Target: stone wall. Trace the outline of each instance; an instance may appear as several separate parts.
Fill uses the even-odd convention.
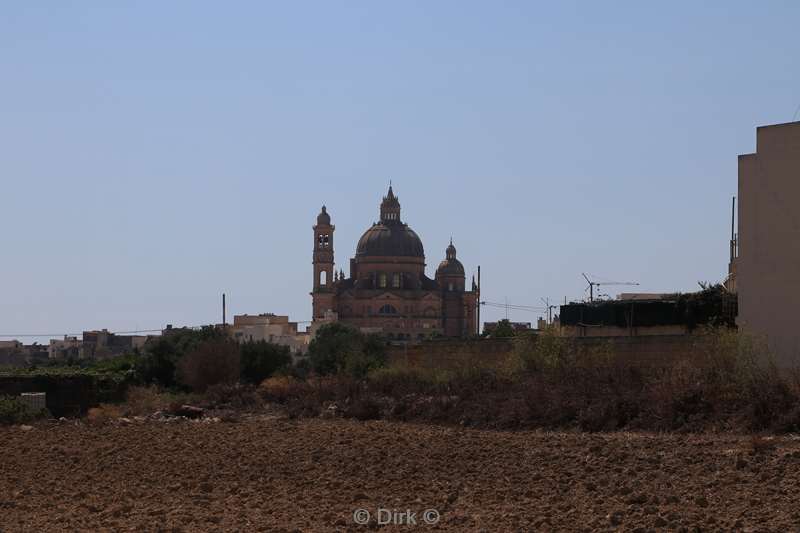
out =
[[[453,368],[469,364],[495,366],[507,358],[511,352],[513,344],[511,339],[490,339],[456,340],[432,340],[406,346],[391,346],[388,352],[389,365],[402,365],[427,368]]]
[[[0,395],[18,396],[22,393],[29,392],[46,392],[46,407],[54,417],[82,415],[91,407],[101,403],[123,401],[127,384],[113,379],[87,375],[65,376],[0,376]]]
[[[698,335],[646,335],[648,336],[620,337],[581,337],[572,339],[581,350],[599,352],[608,350],[608,352],[614,355],[616,361],[638,366],[663,366],[671,364],[680,359],[691,358],[701,350],[703,337]]]
[[[511,354],[514,344],[512,339],[472,339],[470,340],[445,340],[427,341],[419,344],[406,346],[391,346],[388,352],[389,365],[402,365],[426,368],[451,369],[467,365],[478,366],[496,366],[508,360]],[[678,359],[692,357],[702,348],[702,337],[690,335],[652,335],[637,337],[567,337],[566,341],[574,344],[577,349],[584,352],[608,352],[613,354],[617,360],[634,365],[659,366],[670,364]]]

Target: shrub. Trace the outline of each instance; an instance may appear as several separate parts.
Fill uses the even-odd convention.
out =
[[[176,368],[176,376],[181,384],[185,385],[195,392],[203,392],[210,386],[222,383],[234,383],[238,380],[240,373],[240,361],[239,346],[232,341],[220,339],[206,341],[200,344],[193,350],[182,357],[178,362]]]
[[[556,329],[548,329],[538,334],[523,334],[515,337],[513,351],[519,359],[521,369],[528,372],[558,370],[573,368],[577,362],[577,356],[575,347],[568,338],[560,336]]]
[[[244,383],[259,384],[280,369],[289,366],[292,361],[290,349],[286,346],[269,343],[264,341],[248,342],[241,345],[240,352],[241,378]]]
[[[257,393],[255,387],[248,385],[225,383],[220,383],[211,386],[205,391],[204,402],[208,406],[216,408],[245,409],[257,407],[262,403],[261,397]]]
[[[102,404],[97,407],[90,408],[87,414],[87,419],[89,423],[96,424],[103,424],[122,417],[122,409],[120,406],[107,404]]]
[[[267,399],[282,402],[292,397],[298,396],[301,388],[305,388],[305,383],[298,380],[291,376],[275,376],[267,379],[262,382],[259,387],[259,392]]]
[[[369,389],[378,393],[393,396],[401,396],[409,394],[426,394],[438,390],[442,390],[452,379],[452,371],[402,366],[377,368],[368,373],[367,380]]]
[[[154,385],[148,386],[132,386],[128,389],[125,403],[122,407],[126,416],[131,415],[149,415],[158,411],[167,411],[173,406],[177,404],[189,404],[194,403],[196,399],[189,394],[185,393],[175,392],[165,390]]]
[[[6,425],[21,424],[35,420],[35,419],[46,415],[46,411],[37,411],[30,408],[28,404],[22,401],[19,397],[13,396],[0,396],[0,425]]]
[[[369,420],[379,419],[381,415],[381,408],[377,401],[368,397],[356,399],[349,407],[347,410],[347,415],[358,420],[364,421]]]
[[[92,360],[86,367],[98,373],[125,374],[132,373],[141,356],[133,353],[97,360]]]

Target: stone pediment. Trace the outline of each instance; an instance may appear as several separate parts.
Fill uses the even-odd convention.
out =
[[[393,300],[400,301],[405,299],[395,293],[390,292],[386,291],[378,294],[374,297],[377,299]]]

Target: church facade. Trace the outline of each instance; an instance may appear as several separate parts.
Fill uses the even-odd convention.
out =
[[[401,218],[400,202],[390,187],[380,206],[380,219],[364,232],[357,244],[355,256],[350,259],[349,275],[335,269],[333,239],[335,227],[324,205],[313,228],[314,234],[312,307],[314,321],[324,321],[335,315],[337,320],[367,332],[374,332],[391,339],[416,341],[434,337],[466,337],[477,333],[477,307],[479,300],[479,289],[473,277],[470,288],[466,286],[464,267],[456,256],[456,249],[451,240],[432,280],[426,276],[424,247],[420,238]]]

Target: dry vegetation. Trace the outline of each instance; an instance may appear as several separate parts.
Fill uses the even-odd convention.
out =
[[[579,353],[568,339],[551,334],[539,336],[535,342],[529,337],[518,337],[513,354],[501,366],[487,366],[473,360],[454,370],[396,367],[374,368],[361,378],[344,371],[333,375],[296,377],[286,373],[266,379],[257,387],[226,382],[206,386],[207,378],[194,394],[170,392],[154,387],[131,387],[126,404],[101,406],[90,411],[90,419],[97,421],[173,410],[188,402],[210,409],[257,411],[266,403],[281,403],[291,417],[319,416],[423,422],[494,429],[577,429],[585,431],[641,430],[648,431],[716,431],[789,433],[800,430],[800,381],[796,372],[775,368],[756,341],[727,330],[714,330],[701,337],[703,347],[689,359],[676,360],[661,366],[639,366],[617,360],[609,348]],[[186,358],[209,375],[213,374],[214,363],[195,364],[195,359]],[[223,370],[234,376],[229,359],[221,358]]]
[[[517,340],[515,352],[501,368],[470,364],[454,371],[396,367],[373,370],[365,379],[355,379],[346,375],[300,380],[273,378],[262,383],[261,393],[270,400],[284,403],[293,417],[337,414],[362,419],[379,418],[404,421],[419,421],[498,429],[546,428],[550,429],[682,431],[794,432],[800,428],[800,381],[796,372],[776,368],[756,342],[725,329],[701,336],[703,348],[691,359],[677,360],[661,367],[631,365],[617,360],[611,350],[603,349],[581,354],[564,338],[553,335],[540,336],[536,342],[524,337]]]

